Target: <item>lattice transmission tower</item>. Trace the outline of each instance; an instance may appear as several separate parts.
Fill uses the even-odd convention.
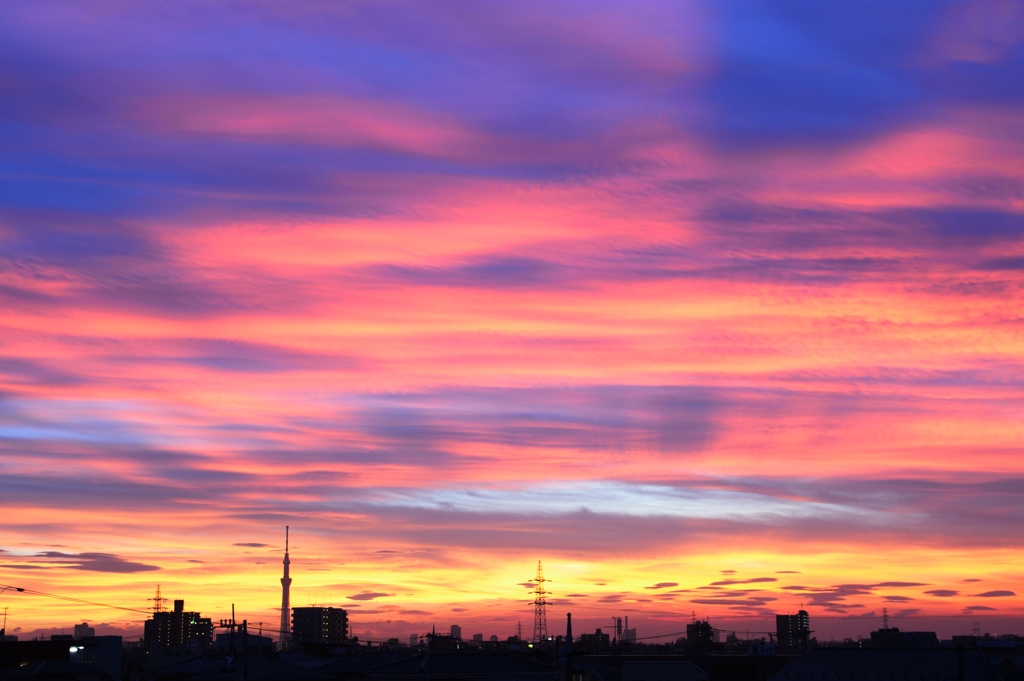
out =
[[[538,560],[536,576],[533,581],[535,585],[533,592],[535,598],[534,602],[535,610],[535,619],[533,641],[538,642],[545,641],[548,637],[548,633],[546,619],[546,597],[551,593],[544,588],[546,583],[551,581],[544,577],[542,565],[540,560]]]
[[[162,597],[161,592],[161,586],[158,584],[156,587],[156,594],[154,598],[147,599],[154,603],[153,608],[153,613],[159,613],[164,611],[163,603],[167,601],[167,599]]]

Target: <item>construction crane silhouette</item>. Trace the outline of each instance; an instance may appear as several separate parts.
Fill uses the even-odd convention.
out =
[[[614,630],[616,633],[617,638],[621,639],[623,632],[623,626],[622,617],[616,616],[612,616]]]

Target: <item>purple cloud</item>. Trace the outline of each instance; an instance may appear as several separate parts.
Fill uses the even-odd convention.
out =
[[[778,578],[766,577],[758,577],[760,578],[755,578],[743,580],[725,580],[713,582],[712,581],[711,586],[720,586],[735,585],[759,583],[764,583],[777,582]]]
[[[127,574],[159,570],[158,566],[150,565],[126,560],[113,554],[103,553],[82,553],[76,554],[53,551],[47,551],[34,554],[33,560],[43,559],[44,567],[48,569],[61,568],[68,568],[76,570]]]
[[[358,601],[366,601],[384,597],[389,597],[395,595],[381,592],[376,592],[366,591],[358,594],[347,596],[348,599]]]

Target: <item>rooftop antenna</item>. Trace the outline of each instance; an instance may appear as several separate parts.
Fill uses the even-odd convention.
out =
[[[887,608],[883,608],[883,627],[884,631],[889,629],[889,624],[888,617]]]

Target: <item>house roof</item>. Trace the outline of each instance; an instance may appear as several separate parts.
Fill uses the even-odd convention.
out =
[[[183,660],[179,664],[167,666],[146,675],[149,680],[171,679],[185,681],[233,681],[247,678],[251,681],[270,680],[277,681],[324,680],[337,678],[316,670],[307,669],[283,661],[260,657],[253,657],[246,660],[239,657],[232,658],[219,655],[204,655],[200,657]]]
[[[545,676],[561,673],[553,666],[523,657],[503,652],[451,651],[430,651],[423,655],[382,665],[371,672],[370,677],[419,676],[442,676],[446,677],[481,676]]]
[[[64,681],[114,681],[110,675],[102,670],[90,665],[66,662],[42,661],[7,669],[0,671],[0,677],[5,678],[60,679]]]
[[[879,649],[837,648],[811,650],[800,656],[773,676],[771,681],[957,681],[959,672],[960,652],[952,649]],[[979,651],[963,651],[964,681],[1002,681],[999,673]]]

